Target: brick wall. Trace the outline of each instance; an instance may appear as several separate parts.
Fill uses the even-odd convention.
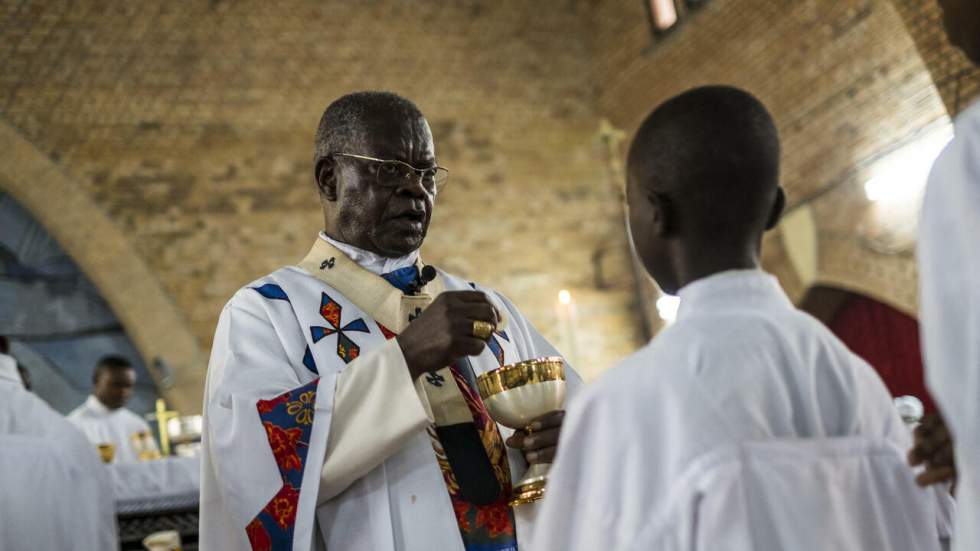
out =
[[[963,54],[949,44],[942,26],[942,13],[936,0],[893,0],[894,5],[904,21],[909,33],[913,39],[924,62],[930,72],[949,111],[955,115],[967,107],[980,96],[980,70],[973,66]]]
[[[689,17],[677,30],[654,42],[650,34],[643,3],[607,0],[596,3],[591,17],[596,27],[592,40],[599,109],[617,125],[632,132],[652,106],[685,89],[702,84],[721,83],[743,87],[755,93],[773,112],[781,133],[783,148],[783,179],[791,208],[806,204],[815,210],[820,238],[820,278],[880,295],[882,289],[890,289],[883,299],[910,311],[915,305],[914,263],[910,255],[880,255],[862,246],[856,235],[869,207],[860,189],[878,157],[910,140],[922,129],[941,122],[946,113],[914,44],[890,2],[883,0],[715,0]],[[764,262],[796,297],[803,289],[785,258],[778,232],[767,239]]]
[[[547,335],[571,351],[586,374],[594,374],[634,349],[641,339],[614,178],[596,134],[602,116],[630,132],[654,104],[692,85],[713,82],[741,85],[757,93],[773,110],[784,138],[784,179],[793,206],[810,205],[818,215],[821,278],[853,288],[880,289],[883,280],[891,281],[886,302],[914,309],[914,265],[909,255],[881,255],[864,248],[854,236],[867,208],[859,189],[877,158],[943,118],[946,112],[901,17],[934,12],[910,10],[915,0],[869,0],[714,0],[661,42],[652,44],[642,0],[400,2],[392,0],[258,2],[213,0],[120,2],[51,0],[0,3],[0,118],[56,163],[74,186],[96,201],[154,273],[199,342],[207,348],[220,307],[237,287],[303,255],[320,225],[310,167],[312,133],[323,107],[332,99],[353,89],[394,89],[419,102],[433,126],[441,162],[453,169],[453,179],[440,200],[425,254],[428,261],[493,286],[510,295]],[[795,296],[803,290],[775,232],[767,242],[765,261]],[[577,303],[577,327],[560,324],[554,310],[558,289],[570,288]],[[914,23],[909,26],[928,62],[933,59]],[[58,196],[47,207],[57,214]]]
[[[430,118],[441,162],[452,169],[453,177],[439,203],[425,254],[428,261],[493,286],[512,297],[547,335],[564,344],[576,337],[579,364],[590,374],[632,351],[639,338],[619,227],[618,203],[606,180],[601,151],[592,138],[598,127],[582,11],[563,1],[546,10],[522,1],[405,2],[370,0],[346,2],[289,2],[163,1],[117,2],[56,0],[0,3],[0,116],[61,166],[131,239],[137,252],[159,278],[203,346],[208,347],[220,307],[238,287],[304,255],[321,224],[312,179],[312,136],[323,107],[337,96],[356,89],[389,89],[413,98]],[[560,329],[554,306],[561,288],[572,290],[583,327],[570,334]],[[608,251],[601,259],[603,286],[595,286],[594,252]]]

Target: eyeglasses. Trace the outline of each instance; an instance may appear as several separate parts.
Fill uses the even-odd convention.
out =
[[[448,169],[437,165],[432,167],[424,168],[417,168],[407,163],[396,160],[385,160],[367,156],[339,152],[332,155],[372,162],[377,182],[380,187],[391,190],[397,189],[408,182],[419,181],[427,192],[434,195],[440,191],[448,181],[449,173]]]

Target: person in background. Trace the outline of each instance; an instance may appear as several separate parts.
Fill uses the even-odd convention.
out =
[[[68,419],[80,429],[94,445],[113,444],[115,451],[113,462],[133,462],[139,460],[140,446],[147,446],[149,452],[159,452],[152,438],[141,438],[142,435],[151,434],[149,425],[146,421],[125,407],[131,397],[136,380],[136,374],[131,362],[120,356],[106,356],[97,363],[93,376],[93,392],[84,403],[69,414]]]
[[[114,502],[109,474],[103,466],[95,449],[75,427],[36,396],[26,390],[13,358],[8,355],[9,343],[5,337],[0,336],[0,488],[0,549],[7,551],[25,551],[70,549],[80,551],[103,551],[118,549]]]
[[[980,179],[980,105],[979,101],[957,116],[954,139],[935,162],[928,181],[919,225],[918,262],[920,293],[920,324],[927,384],[942,415],[925,419],[915,434],[915,445],[909,454],[911,464],[926,467],[919,477],[920,485],[954,482],[958,508],[952,545],[956,551],[980,550]],[[980,65],[980,5],[974,0],[940,0],[945,28],[951,43],[962,51],[975,65]]]

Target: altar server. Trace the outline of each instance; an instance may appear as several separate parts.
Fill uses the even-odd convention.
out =
[[[0,352],[0,488],[0,549],[7,551],[59,550],[100,551],[118,549],[114,503],[109,475],[94,448],[78,430],[39,398],[25,389],[14,358]],[[0,350],[4,339],[0,336]]]
[[[957,116],[954,138],[936,161],[929,178],[919,228],[918,258],[920,285],[920,319],[927,383],[949,428],[954,446],[958,511],[953,538],[954,550],[964,551],[980,549],[980,185],[980,103],[976,103]],[[980,9],[973,0],[941,0],[945,26],[951,42],[962,50],[973,63],[980,64]],[[925,445],[921,443],[913,453],[914,462],[927,465],[926,481],[939,481],[954,474],[953,463],[945,445]],[[945,428],[939,426],[933,433],[942,434]]]
[[[376,551],[436,549],[450,551],[513,551],[526,531],[522,518],[535,507],[529,504],[516,513],[506,504],[511,485],[532,462],[547,462],[554,454],[563,412],[540,417],[531,438],[493,423],[475,389],[474,375],[520,360],[558,354],[509,301],[497,293],[423,264],[418,252],[427,232],[437,194],[448,172],[437,164],[429,125],[414,103],[391,93],[363,92],[341,97],[325,110],[315,140],[315,179],[326,226],[304,259],[245,286],[230,299],[219,317],[207,378],[204,417],[201,517],[201,548],[213,551],[254,549]],[[576,374],[568,369],[570,393],[580,385]]]
[[[633,141],[628,156],[628,194],[630,233],[639,259],[665,292],[680,295],[678,318],[645,347],[599,378],[570,408],[534,538],[535,551],[560,550],[631,549],[643,529],[665,513],[686,469],[711,452],[746,442],[782,439],[863,436],[890,443],[898,465],[911,439],[878,375],[815,319],[795,309],[775,278],[759,268],[762,234],[776,225],[786,200],[778,184],[780,148],[776,127],[765,107],[752,95],[732,87],[715,86],[693,89],[663,103],[644,120]],[[834,511],[815,511],[810,523],[832,526]],[[821,481],[814,479],[809,486],[794,487],[790,492],[821,492]],[[705,549],[745,549],[714,541],[701,541]],[[777,541],[756,541],[753,549],[784,549]],[[782,526],[765,533],[792,533],[792,526]],[[812,541],[810,549],[824,549],[822,542]],[[915,490],[910,473],[905,486]],[[935,532],[931,517],[925,524]]]
[[[142,418],[125,407],[131,397],[136,380],[136,372],[129,360],[120,356],[106,356],[99,361],[93,374],[93,392],[84,403],[70,413],[68,417],[88,438],[94,445],[111,444],[115,451],[113,461],[121,463],[140,461],[140,451],[152,456],[159,451],[148,423]]]

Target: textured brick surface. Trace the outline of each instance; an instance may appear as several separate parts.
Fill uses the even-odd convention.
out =
[[[601,154],[593,139],[598,126],[585,32],[585,13],[566,2],[549,2],[548,9],[520,0],[439,2],[351,1],[234,2],[210,1],[71,2],[54,0],[0,3],[0,114],[61,166],[127,234],[183,313],[202,344],[208,347],[220,307],[236,288],[305,254],[320,224],[310,165],[313,131],[324,106],[338,95],[357,89],[388,88],[416,100],[432,122],[441,162],[452,169],[452,179],[439,203],[425,254],[428,261],[496,287],[512,297],[551,338],[562,340],[554,309],[558,289],[570,288],[579,306],[578,359],[587,372],[607,366],[636,347],[638,338],[628,277],[617,200],[607,185]],[[614,252],[603,256],[604,288],[596,289],[592,257],[598,249]]]
[[[902,18],[937,86],[947,107],[951,113],[958,113],[967,107],[980,96],[980,70],[973,66],[962,53],[949,44],[942,26],[942,13],[936,0],[892,0]]]
[[[652,41],[641,4],[608,0],[597,4],[592,17],[597,28],[592,40],[600,112],[611,117],[614,123],[632,132],[652,105],[690,87],[712,83],[732,84],[752,91],[771,109],[779,127],[783,145],[783,179],[791,207],[807,203],[815,207],[820,234],[820,276],[825,282],[842,284],[881,295],[883,289],[901,289],[881,298],[908,311],[914,309],[915,273],[911,256],[888,257],[861,246],[859,231],[869,206],[860,191],[876,161],[885,153],[913,139],[924,128],[941,123],[947,114],[921,58],[894,7],[887,0],[813,0],[789,2],[778,0],[718,0],[690,16],[677,30],[658,41]],[[766,264],[796,297],[803,291],[788,265],[777,234],[772,234],[764,258]],[[823,207],[844,193],[849,200],[833,209]],[[899,278],[884,286],[882,279]]]
[[[584,372],[595,373],[634,349],[640,338],[619,205],[596,133],[602,116],[630,132],[654,104],[690,86],[714,81],[752,89],[772,108],[783,135],[786,186],[793,206],[809,202],[819,216],[822,278],[861,289],[890,289],[884,299],[908,310],[914,306],[914,267],[909,255],[885,256],[868,250],[856,236],[868,209],[859,189],[877,159],[946,115],[929,73],[936,76],[947,105],[976,94],[976,78],[962,77],[962,60],[936,37],[935,9],[925,0],[871,0],[714,0],[662,41],[652,45],[642,0],[461,0],[453,2],[376,0],[263,2],[210,0],[121,2],[0,0],[0,117],[57,164],[75,187],[99,204],[154,273],[203,347],[208,347],[220,306],[238,286],[302,256],[320,225],[310,166],[312,132],[325,103],[350,90],[377,88],[394,90],[416,100],[432,122],[441,162],[453,170],[425,250],[426,260],[495,287],[512,297],[546,334],[574,352]],[[763,258],[795,296],[803,291],[775,233]],[[577,303],[577,326],[569,332],[554,314],[557,290],[570,288]]]

